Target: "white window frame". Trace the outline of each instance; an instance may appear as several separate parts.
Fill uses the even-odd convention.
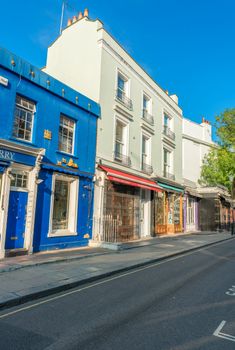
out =
[[[64,154],[74,155],[75,136],[76,134],[76,124],[75,120],[67,116],[62,113],[60,114],[59,129],[59,139],[58,148],[59,152],[66,153]],[[72,151],[71,153],[60,149],[60,130],[61,122],[61,118],[64,118],[69,120],[73,122],[74,123],[73,126],[73,136]],[[69,129],[69,127],[64,127],[67,128]]]
[[[168,164],[169,169],[168,173],[172,174],[172,175],[174,174],[173,165],[173,161],[174,153],[173,153],[174,151],[166,146],[167,145],[163,145],[162,156],[162,171],[164,176],[164,151],[165,149],[168,153],[169,151],[169,166]]]
[[[143,166],[143,151],[142,153],[143,147],[143,139],[144,137],[147,141],[147,145],[148,151],[146,161],[147,159],[147,163],[146,164],[151,166],[152,165],[151,152],[152,154],[151,150],[152,140],[151,135],[147,133],[142,131],[141,136],[141,143],[140,141],[141,149],[141,170]]]
[[[125,119],[120,117],[121,116],[115,116],[114,121],[114,130],[113,147],[114,153],[115,155],[116,147],[116,128],[117,122],[120,122],[124,127],[124,137],[123,135],[124,150],[123,154],[124,156],[128,156],[129,152],[129,124]]]
[[[163,108],[162,117],[162,126],[164,129],[165,122],[164,124],[165,118],[165,114],[168,118],[169,122],[168,126],[170,130],[174,132],[174,119],[170,112],[168,110],[164,109]]]
[[[142,112],[144,109],[144,98],[147,102],[148,100],[146,112],[151,115],[152,115],[152,98],[147,94],[143,91],[142,94]]]
[[[72,236],[76,236],[77,234],[77,219],[78,209],[79,187],[79,179],[75,177],[68,176],[59,174],[60,173],[54,173],[52,177],[52,187],[51,196],[50,211],[50,215],[49,230],[48,237],[57,237]],[[70,189],[69,206],[68,229],[53,230],[53,219],[54,201],[55,181],[58,179],[62,181],[66,181],[70,183]]]
[[[28,98],[22,96],[18,94],[16,95],[15,106],[14,119],[13,124],[13,128],[12,135],[15,139],[30,143],[32,143],[33,137],[34,122],[36,110],[36,106],[35,102],[34,102]],[[16,109],[22,110],[28,113],[31,113],[32,115],[32,120],[30,134],[30,138],[29,140],[15,135],[15,131],[16,113]],[[17,101],[18,98],[21,99],[21,102],[24,101],[26,102],[26,106],[23,105],[23,103],[20,103],[20,105]],[[33,106],[33,108],[29,108],[30,104],[34,105]],[[24,129],[24,134],[26,130],[27,129]],[[28,104],[28,108],[27,106]]]
[[[119,69],[117,69],[116,76],[116,89],[117,91],[119,87],[118,86],[118,81],[119,75],[125,82],[125,87],[124,92],[126,96],[126,97],[130,98],[130,78],[124,73]]]

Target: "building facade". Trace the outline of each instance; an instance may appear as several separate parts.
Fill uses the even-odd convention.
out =
[[[93,179],[95,171],[96,127],[100,111],[99,105],[13,54],[1,48],[0,53],[0,198],[0,257],[13,253],[22,253],[52,249],[87,245],[92,229]]]
[[[47,63],[44,71],[52,75],[100,103],[102,111],[102,118],[98,121],[97,142],[96,173],[93,241],[117,242],[138,239],[162,233],[181,231],[183,226],[182,207],[182,197],[183,193],[182,180],[182,111],[178,104],[178,99],[176,95],[169,96],[144,70],[106,30],[100,20],[90,20],[86,12],[86,16],[75,17],[63,31],[61,35],[48,49]]]
[[[212,140],[212,128],[208,121],[203,118],[202,123],[198,124],[188,119],[183,119],[182,157],[183,161],[183,175],[185,188],[184,205],[184,228],[186,232],[197,231],[208,231],[229,230],[232,219],[232,202],[231,197],[226,189],[222,186],[212,187],[202,187],[199,182],[201,173],[201,169],[204,157],[209,153],[212,148],[217,146]]]

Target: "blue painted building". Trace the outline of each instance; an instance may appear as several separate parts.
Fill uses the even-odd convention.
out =
[[[93,180],[95,169],[96,135],[97,119],[100,115],[100,108],[98,104],[83,95],[72,89],[6,50],[0,48],[0,257],[4,257],[6,253],[20,251],[29,252],[83,246],[87,245],[92,231],[93,189]]]

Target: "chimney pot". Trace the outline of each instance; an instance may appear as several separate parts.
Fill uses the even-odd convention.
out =
[[[77,20],[77,17],[75,16],[73,16],[72,24],[73,22],[74,24]]]
[[[89,15],[89,10],[86,8],[84,11],[84,17],[88,17]]]
[[[72,24],[72,20],[69,18],[67,24],[67,26],[70,26]]]
[[[78,20],[79,20],[83,18],[83,15],[81,11],[80,11],[78,15]]]

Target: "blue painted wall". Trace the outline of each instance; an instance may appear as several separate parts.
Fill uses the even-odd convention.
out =
[[[42,148],[46,150],[43,162],[48,168],[52,167],[58,168],[56,164],[64,158],[68,161],[71,157],[78,166],[78,169],[73,169],[63,166],[63,171],[79,176],[79,193],[78,216],[77,230],[79,236],[48,238],[51,186],[53,170],[47,169],[42,169],[40,173],[40,178],[44,180],[38,187],[37,207],[35,221],[34,246],[34,251],[49,249],[68,247],[87,244],[88,240],[83,237],[88,233],[91,235],[93,191],[93,186],[92,179],[95,172],[96,138],[97,119],[100,115],[100,107],[96,103],[31,65],[20,58],[5,50],[0,48],[0,76],[6,78],[9,82],[7,87],[0,84],[0,138],[33,147]],[[21,95],[35,102],[36,109],[33,132],[33,139],[32,143],[17,140],[12,137],[16,94]],[[58,151],[59,129],[60,116],[62,113],[76,122],[75,133],[74,155],[70,156]],[[49,140],[44,139],[44,130],[51,130],[53,139]]]

